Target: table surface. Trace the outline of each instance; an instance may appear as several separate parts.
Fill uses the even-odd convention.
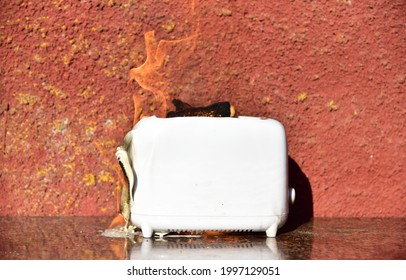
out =
[[[390,259],[406,259],[406,218],[315,218],[293,229],[280,231],[276,238],[267,238],[264,233],[252,233],[226,234],[219,236],[202,235],[198,236],[187,236],[171,235],[161,238],[145,239],[138,235],[131,238],[114,238],[102,236],[102,234],[111,221],[112,217],[0,217],[0,259],[7,260],[21,259],[28,260],[36,259],[41,260],[48,260],[55,259],[68,260],[89,259],[93,260],[104,259],[261,259],[375,259],[381,260]]]

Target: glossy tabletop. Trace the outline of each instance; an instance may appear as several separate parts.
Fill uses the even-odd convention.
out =
[[[182,235],[172,234],[162,238],[158,237],[147,239],[142,238],[138,233],[130,238],[116,238],[106,237],[102,235],[112,218],[108,217],[0,217],[0,259],[46,259],[70,259],[189,259],[382,259],[406,259],[406,218],[316,218],[295,228],[287,229],[282,229],[276,238],[267,238],[264,233],[234,233],[219,235]]]

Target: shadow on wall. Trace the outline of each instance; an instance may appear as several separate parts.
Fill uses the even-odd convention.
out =
[[[303,172],[297,163],[289,156],[288,162],[289,174],[289,187],[295,188],[296,196],[295,203],[289,206],[289,215],[286,224],[282,227],[278,233],[284,233],[292,231],[299,227],[301,225],[311,220],[313,216],[313,200],[311,186],[309,181],[307,177]]]

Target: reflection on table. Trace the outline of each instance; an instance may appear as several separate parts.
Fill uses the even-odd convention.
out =
[[[141,238],[132,245],[129,251],[129,259],[191,259],[195,260],[202,259],[208,259],[212,260],[223,259],[249,259],[253,260],[262,259],[284,259],[284,254],[278,248],[277,242],[275,238],[268,238],[264,235],[239,235],[214,237],[208,238],[200,236],[191,236],[169,235],[162,238],[157,238],[145,239]]]

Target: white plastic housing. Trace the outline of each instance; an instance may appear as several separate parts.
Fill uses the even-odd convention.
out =
[[[128,174],[130,168],[125,169],[128,177],[134,176],[131,185],[131,222],[142,230],[144,237],[151,237],[155,231],[199,231],[208,230],[231,231],[266,231],[267,237],[275,237],[278,228],[287,220],[289,195],[287,177],[287,147],[284,127],[276,120],[250,117],[226,118],[193,117],[163,118],[149,117],[143,119],[127,134],[123,148],[119,148],[117,154],[127,152],[133,174]]]

